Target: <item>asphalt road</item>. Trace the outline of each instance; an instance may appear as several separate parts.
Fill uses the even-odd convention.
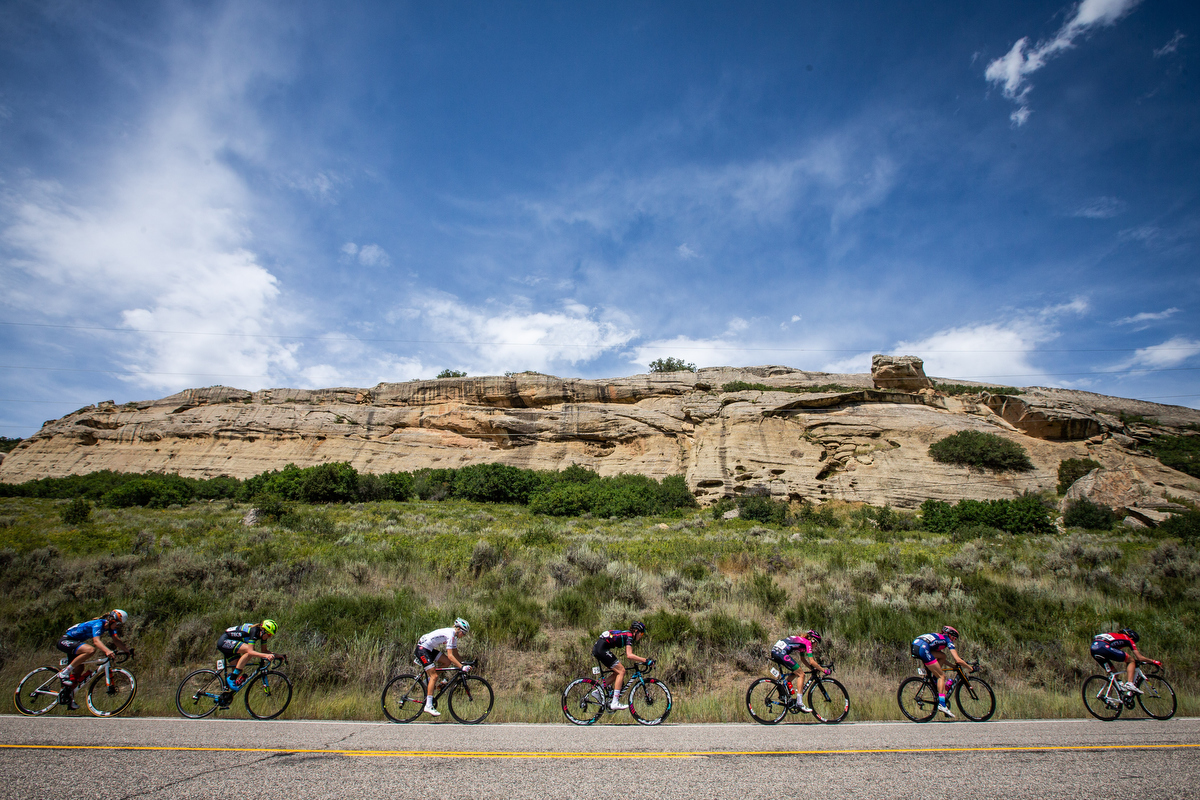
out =
[[[52,718],[0,717],[0,798],[225,798],[281,795],[303,798],[536,798],[778,798],[788,796],[899,798],[1200,798],[1200,719],[1093,721],[1003,721],[984,723],[845,723],[836,726],[739,724],[640,726],[503,725],[395,724],[350,722]]]

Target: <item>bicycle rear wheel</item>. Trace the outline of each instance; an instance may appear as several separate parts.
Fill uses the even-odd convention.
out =
[[[753,682],[748,689],[746,695],[746,705],[748,713],[757,723],[770,725],[778,723],[786,714],[790,698],[783,684],[772,679],[764,677]]]
[[[220,704],[221,696],[225,689],[222,679],[216,671],[209,669],[203,669],[192,672],[183,679],[176,693],[176,706],[182,716],[192,719],[207,717],[216,711]]]
[[[986,721],[993,716],[996,706],[995,696],[991,687],[984,680],[977,678],[971,678],[969,684],[962,682],[955,689],[955,700],[960,710],[967,719],[978,722]]]
[[[1082,698],[1089,713],[1098,719],[1105,721],[1115,720],[1122,713],[1122,702],[1118,690],[1110,684],[1109,676],[1092,675],[1084,683],[1082,689]]]
[[[847,690],[839,681],[831,678],[822,678],[814,681],[807,696],[807,702],[817,720],[823,723],[832,724],[838,723],[846,717],[850,709],[850,701]]]
[[[936,714],[938,703],[938,698],[935,690],[930,688],[926,680],[919,677],[909,677],[901,683],[897,693],[898,704],[904,716],[915,722],[928,722]]]
[[[104,670],[100,671],[90,683],[87,696],[87,705],[90,712],[96,717],[108,717],[120,714],[128,707],[135,697],[137,690],[136,680],[130,671],[122,669],[110,669],[106,682]]]
[[[1175,694],[1171,686],[1165,679],[1155,676],[1146,676],[1139,688],[1143,689],[1143,694],[1137,696],[1137,701],[1147,715],[1159,720],[1167,720],[1175,715],[1177,707],[1177,702]]]
[[[425,682],[417,676],[410,674],[403,674],[392,679],[384,688],[381,700],[385,716],[393,722],[402,723],[410,722],[420,716],[423,711],[426,694]]]
[[[63,687],[58,675],[58,671],[50,667],[42,667],[29,672],[19,683],[14,693],[14,702],[18,711],[23,715],[34,716],[45,714],[57,705]]]
[[[629,694],[629,709],[631,714],[638,723],[645,725],[657,725],[661,723],[669,716],[672,706],[672,697],[669,689],[666,684],[655,678],[645,678],[632,688]]]
[[[251,716],[262,720],[274,719],[284,712],[290,703],[292,692],[290,681],[283,673],[272,670],[261,674],[249,682],[244,688],[244,701],[247,709]]]
[[[483,722],[490,713],[494,700],[493,690],[489,683],[479,676],[469,675],[461,677],[458,684],[452,688],[448,698],[449,712],[459,722],[465,724],[477,724]]]
[[[566,718],[571,722],[578,725],[590,725],[597,721],[604,712],[605,694],[604,689],[599,682],[590,678],[580,678],[567,685],[562,694],[562,710]]]

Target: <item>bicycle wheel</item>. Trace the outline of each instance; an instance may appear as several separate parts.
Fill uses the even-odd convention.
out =
[[[786,714],[790,699],[785,687],[781,683],[769,678],[764,677],[752,682],[746,693],[746,705],[748,713],[758,723],[771,725],[778,723]]]
[[[87,697],[87,705],[90,712],[96,717],[108,717],[118,715],[128,707],[136,695],[137,687],[135,678],[129,671],[122,669],[110,669],[107,682],[103,669],[94,677],[89,686]]]
[[[289,679],[281,672],[270,670],[251,680],[244,688],[244,699],[246,707],[251,716],[265,720],[276,718],[285,711],[291,701],[292,691]]]
[[[451,715],[459,722],[465,724],[477,724],[483,722],[490,713],[494,700],[493,690],[489,683],[479,676],[469,675],[462,677],[452,689],[448,698],[448,705]]]
[[[841,721],[847,716],[850,709],[850,701],[847,690],[838,680],[830,678],[822,678],[814,682],[807,695],[807,704],[812,710],[813,716],[822,723],[835,724]]]
[[[901,683],[897,693],[898,704],[904,716],[915,722],[928,722],[937,713],[938,699],[935,690],[930,688],[925,679],[918,677],[909,677]]]
[[[403,723],[410,722],[420,716],[423,711],[426,694],[425,682],[417,676],[410,674],[403,674],[392,679],[384,688],[381,699],[384,713],[392,722]]]
[[[578,725],[590,725],[597,721],[604,712],[605,696],[604,690],[600,682],[590,678],[580,678],[569,684],[562,693],[562,710],[566,718],[571,722]]]
[[[63,687],[57,675],[58,671],[50,667],[42,667],[29,672],[19,683],[14,693],[14,702],[18,711],[23,715],[32,716],[45,714],[57,705]]]
[[[986,721],[993,716],[996,706],[995,695],[989,684],[978,678],[971,678],[969,685],[965,683],[959,683],[955,690],[955,700],[961,712],[967,719],[978,722]]]
[[[178,688],[176,696],[176,706],[183,717],[197,719],[209,716],[218,709],[222,694],[225,690],[221,677],[215,670],[203,669],[192,672],[185,677]]]
[[[1109,677],[1101,675],[1092,675],[1084,683],[1082,689],[1082,698],[1089,713],[1098,719],[1105,721],[1115,720],[1122,713],[1122,703],[1118,690],[1110,685]]]
[[[663,682],[655,678],[645,678],[632,688],[629,694],[629,709],[631,714],[638,723],[645,725],[657,725],[661,723],[669,716],[672,706],[672,697],[668,686]]]
[[[1177,707],[1176,696],[1171,686],[1165,679],[1155,676],[1146,676],[1140,687],[1143,691],[1143,695],[1137,695],[1138,702],[1147,715],[1159,720],[1167,720],[1175,715]]]

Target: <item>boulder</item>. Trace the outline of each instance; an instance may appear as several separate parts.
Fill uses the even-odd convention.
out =
[[[1041,439],[1058,441],[1087,440],[1106,432],[1108,425],[1102,418],[1076,403],[1047,397],[1033,391],[1019,396],[983,392],[980,399],[995,413],[1026,435]]]
[[[1098,505],[1105,506],[1115,511],[1126,509],[1130,510],[1142,503],[1150,500],[1154,493],[1153,488],[1138,469],[1130,467],[1125,469],[1095,469],[1079,479],[1069,488],[1060,504],[1060,510],[1064,512],[1072,504],[1081,499],[1086,499]]]
[[[922,360],[914,356],[894,356],[877,354],[872,357],[872,382],[875,387],[881,389],[896,389],[909,392],[918,392],[923,389],[933,389],[933,383],[924,373]]]

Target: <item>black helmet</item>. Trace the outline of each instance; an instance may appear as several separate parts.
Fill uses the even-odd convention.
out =
[[[645,624],[640,621],[634,621],[630,627],[631,631],[639,633],[645,633],[646,629]]]
[[[1124,628],[1120,631],[1127,636],[1136,644],[1139,640],[1139,635],[1135,630],[1128,628]]]
[[[815,643],[820,643],[822,640],[822,636],[818,631],[809,629],[805,636],[811,641]]]

